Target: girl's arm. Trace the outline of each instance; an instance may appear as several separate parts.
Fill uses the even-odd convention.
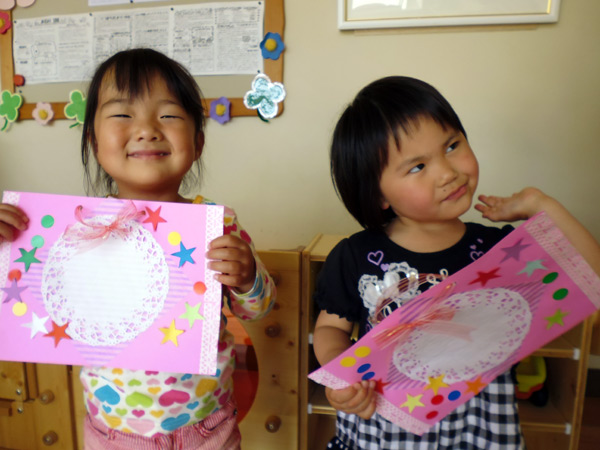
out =
[[[480,195],[478,199],[483,203],[475,205],[475,209],[482,213],[483,217],[487,218],[493,221],[511,221],[528,219],[538,213],[544,211],[553,221],[596,273],[600,275],[600,245],[588,230],[573,216],[567,210],[563,205],[553,198],[548,196],[538,189],[529,187],[509,197],[501,197]]]
[[[0,203],[0,243],[4,241],[13,241],[16,237],[19,231],[27,229],[28,218],[21,210],[14,206],[9,204]]]
[[[315,328],[313,339],[313,345],[316,357],[322,366],[334,359],[352,345],[350,338],[353,323],[334,314],[323,311],[319,315]],[[332,406],[337,410],[356,415],[369,420],[375,411],[375,382],[371,380],[360,382],[343,389],[335,390],[326,387],[325,393]]]
[[[229,306],[233,314],[244,320],[258,320],[270,311],[275,301],[276,293],[275,284],[257,254],[251,239],[245,230],[241,227],[233,210],[225,208],[225,231],[224,235],[213,240],[207,253],[207,258],[213,260],[207,265],[210,269],[219,272],[216,276],[217,280],[229,288]]]

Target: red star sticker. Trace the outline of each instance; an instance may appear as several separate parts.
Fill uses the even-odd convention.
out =
[[[154,211],[147,207],[145,208],[148,215],[148,218],[142,223],[152,223],[154,231],[156,231],[159,223],[166,223],[166,220],[164,219],[160,216],[161,206],[159,206],[156,211]]]
[[[54,337],[54,342],[55,348],[56,348],[61,339],[71,339],[71,337],[66,334],[66,329],[69,325],[69,321],[62,326],[58,326],[53,320],[52,322],[52,331],[43,336],[50,337]]]
[[[478,277],[470,282],[469,284],[474,284],[478,282],[480,282],[484,287],[488,281],[495,278],[501,278],[499,277],[501,276],[496,273],[501,269],[498,267],[488,272],[483,272],[477,271]]]
[[[390,382],[384,382],[380,379],[378,380],[376,380],[375,392],[376,392],[382,395],[385,393],[383,392],[385,387],[386,386],[390,384]]]

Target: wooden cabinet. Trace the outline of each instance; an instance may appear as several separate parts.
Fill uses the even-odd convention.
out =
[[[272,311],[263,319],[253,322],[242,322],[232,319],[228,327],[234,334],[237,345],[248,347],[248,359],[255,359],[234,375],[234,390],[247,409],[240,423],[243,448],[267,450],[295,449],[298,441],[299,379],[299,346],[300,326],[299,322],[301,257],[300,251],[259,251],[260,256],[277,284],[277,300]],[[55,365],[0,362],[0,449],[31,450],[48,448],[70,450],[83,448],[82,427],[85,412],[78,367]]]
[[[581,426],[589,355],[594,318],[589,318],[581,324],[534,353],[545,358],[547,369],[547,385],[549,392],[549,402],[543,407],[536,407],[527,400],[519,401],[520,419],[528,450],[577,450]],[[329,252],[344,236],[319,234],[305,249],[302,255],[302,285],[301,328],[305,331],[301,339],[300,388],[301,397],[300,432],[300,450],[310,450],[324,448],[317,439],[324,432],[334,435],[335,411],[329,405],[324,395],[323,387],[307,379],[307,374],[318,367],[311,345],[315,314],[312,298],[316,278]]]

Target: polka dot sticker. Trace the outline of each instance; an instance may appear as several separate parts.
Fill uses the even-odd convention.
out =
[[[20,270],[16,269],[12,270],[8,273],[8,279],[11,281],[15,280],[18,281],[21,279],[22,274]]]
[[[564,288],[560,289],[558,289],[558,290],[554,292],[553,297],[554,300],[563,300],[568,294],[568,289]]]
[[[174,246],[178,246],[180,243],[182,239],[181,235],[177,232],[170,232],[168,236],[168,241],[170,244]]]
[[[351,367],[355,365],[357,361],[356,360],[354,357],[346,357],[341,360],[340,361],[340,365],[343,367]]]
[[[14,315],[20,317],[26,314],[28,309],[26,304],[23,302],[16,302],[13,306],[12,311]]]
[[[360,346],[362,347],[358,347],[354,352],[354,353],[357,357],[362,358],[367,356],[371,353],[371,349],[369,347],[365,346]]]
[[[364,374],[361,378],[363,380],[369,380],[375,376],[375,372],[373,372],[371,371]]]
[[[357,370],[358,373],[363,373],[367,371],[371,368],[371,364],[369,364],[368,363],[360,366]]]
[[[558,274],[557,272],[553,272],[548,274],[542,279],[542,281],[545,285],[546,284],[552,283],[554,281],[558,278]]]
[[[454,401],[458,400],[461,396],[462,395],[460,391],[456,390],[454,391],[452,391],[448,396],[448,398],[450,401]]]
[[[431,403],[435,405],[441,404],[443,402],[444,398],[442,395],[436,395],[431,399]]]
[[[426,415],[426,419],[430,420],[433,419],[439,415],[438,411],[431,411]]]
[[[193,287],[194,292],[199,295],[203,295],[206,291],[206,286],[203,282],[199,281],[201,282],[196,282]]]
[[[45,242],[43,237],[39,235],[35,235],[31,240],[31,243],[32,247],[36,248],[40,249],[39,248],[43,247],[44,243]]]
[[[54,217],[50,215],[45,215],[41,220],[41,225],[45,228],[50,228],[54,225],[55,221]]]

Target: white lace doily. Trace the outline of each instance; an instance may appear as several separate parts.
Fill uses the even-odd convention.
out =
[[[64,234],[56,241],[50,250],[42,275],[42,295],[45,307],[52,320],[60,325],[70,322],[66,332],[72,339],[96,346],[109,346],[130,341],[150,326],[162,309],[169,289],[169,271],[162,249],[150,232],[133,220],[126,224],[124,231],[114,231],[104,238],[89,240],[81,237],[85,234],[86,226],[76,222],[69,231],[71,237],[66,238]],[[114,219],[114,215],[97,215],[87,223],[109,225]]]
[[[396,346],[393,358],[393,363],[397,370],[411,379],[426,382],[429,377],[445,375],[444,382],[451,383],[466,380],[492,369],[506,360],[518,349],[529,331],[532,315],[527,301],[517,292],[502,288],[477,290],[453,295],[442,302],[440,306],[451,306],[456,312],[451,322],[476,327],[470,333],[470,342],[458,337],[429,333],[424,329],[415,329],[407,341]]]

